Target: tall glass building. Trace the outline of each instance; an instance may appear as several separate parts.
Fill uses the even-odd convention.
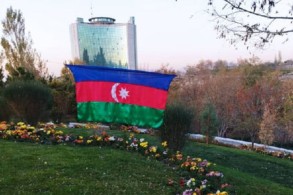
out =
[[[111,67],[115,67],[133,69],[137,69],[136,37],[136,27],[134,21],[134,17],[131,17],[128,23],[115,23],[115,19],[107,17],[95,17],[89,19],[89,22],[84,22],[82,18],[77,18],[77,22],[70,25],[71,45],[73,58],[76,58],[81,60],[87,64]]]

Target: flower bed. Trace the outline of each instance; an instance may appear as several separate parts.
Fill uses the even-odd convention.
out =
[[[64,134],[63,131],[55,130],[53,125],[46,126],[42,126],[42,128],[36,128],[21,122],[14,124],[8,124],[3,121],[0,125],[0,138],[8,140],[30,142],[44,144],[68,144],[84,146],[107,146],[124,150],[138,152],[147,157],[148,158],[159,160],[168,165],[178,172],[181,177],[177,180],[170,179],[166,182],[168,186],[173,187],[175,192],[187,195],[192,194],[196,195],[209,194],[226,195],[228,194],[226,190],[230,187],[227,183],[223,183],[223,174],[212,169],[216,166],[212,163],[200,158],[195,158],[188,156],[184,156],[180,151],[174,152],[168,149],[168,142],[162,142],[160,146],[151,145],[148,141],[143,138],[137,139],[132,132],[128,137],[123,138],[121,137],[111,136],[106,133],[106,131],[102,131],[98,134],[89,136],[71,135]]]

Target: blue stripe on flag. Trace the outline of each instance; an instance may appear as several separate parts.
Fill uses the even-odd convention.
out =
[[[164,74],[152,72],[133,70],[117,68],[111,68],[98,66],[80,65],[65,65],[72,71],[75,81],[75,82],[90,81],[104,81],[109,82],[126,83],[146,86],[160,89],[164,90],[168,90],[171,80],[177,75],[169,74]]]

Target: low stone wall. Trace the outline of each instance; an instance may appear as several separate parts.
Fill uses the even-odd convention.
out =
[[[247,146],[251,146],[253,144],[250,142],[244,141],[231,139],[229,138],[218,137],[214,137],[214,140],[220,143],[233,146],[238,147],[245,145]],[[254,145],[255,147],[259,147],[263,148],[268,151],[271,152],[282,152],[286,153],[293,154],[293,150],[283,149],[285,148],[280,148],[272,146],[269,146],[261,144],[255,143]],[[188,134],[189,138],[190,139],[197,140],[204,139],[204,136],[200,134]]]

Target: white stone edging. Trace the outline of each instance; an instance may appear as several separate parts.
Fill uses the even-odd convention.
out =
[[[214,137],[214,141],[215,139],[217,142],[233,146],[238,147],[245,145],[247,146],[251,146],[253,144],[250,142],[244,141],[227,138],[219,137]],[[282,152],[286,153],[293,154],[293,150],[286,149],[272,146],[269,146],[262,144],[255,143],[254,146],[256,147],[260,147],[265,149],[266,151],[271,152]],[[204,136],[200,134],[188,134],[189,139],[200,140],[198,139],[202,139],[206,136]]]

